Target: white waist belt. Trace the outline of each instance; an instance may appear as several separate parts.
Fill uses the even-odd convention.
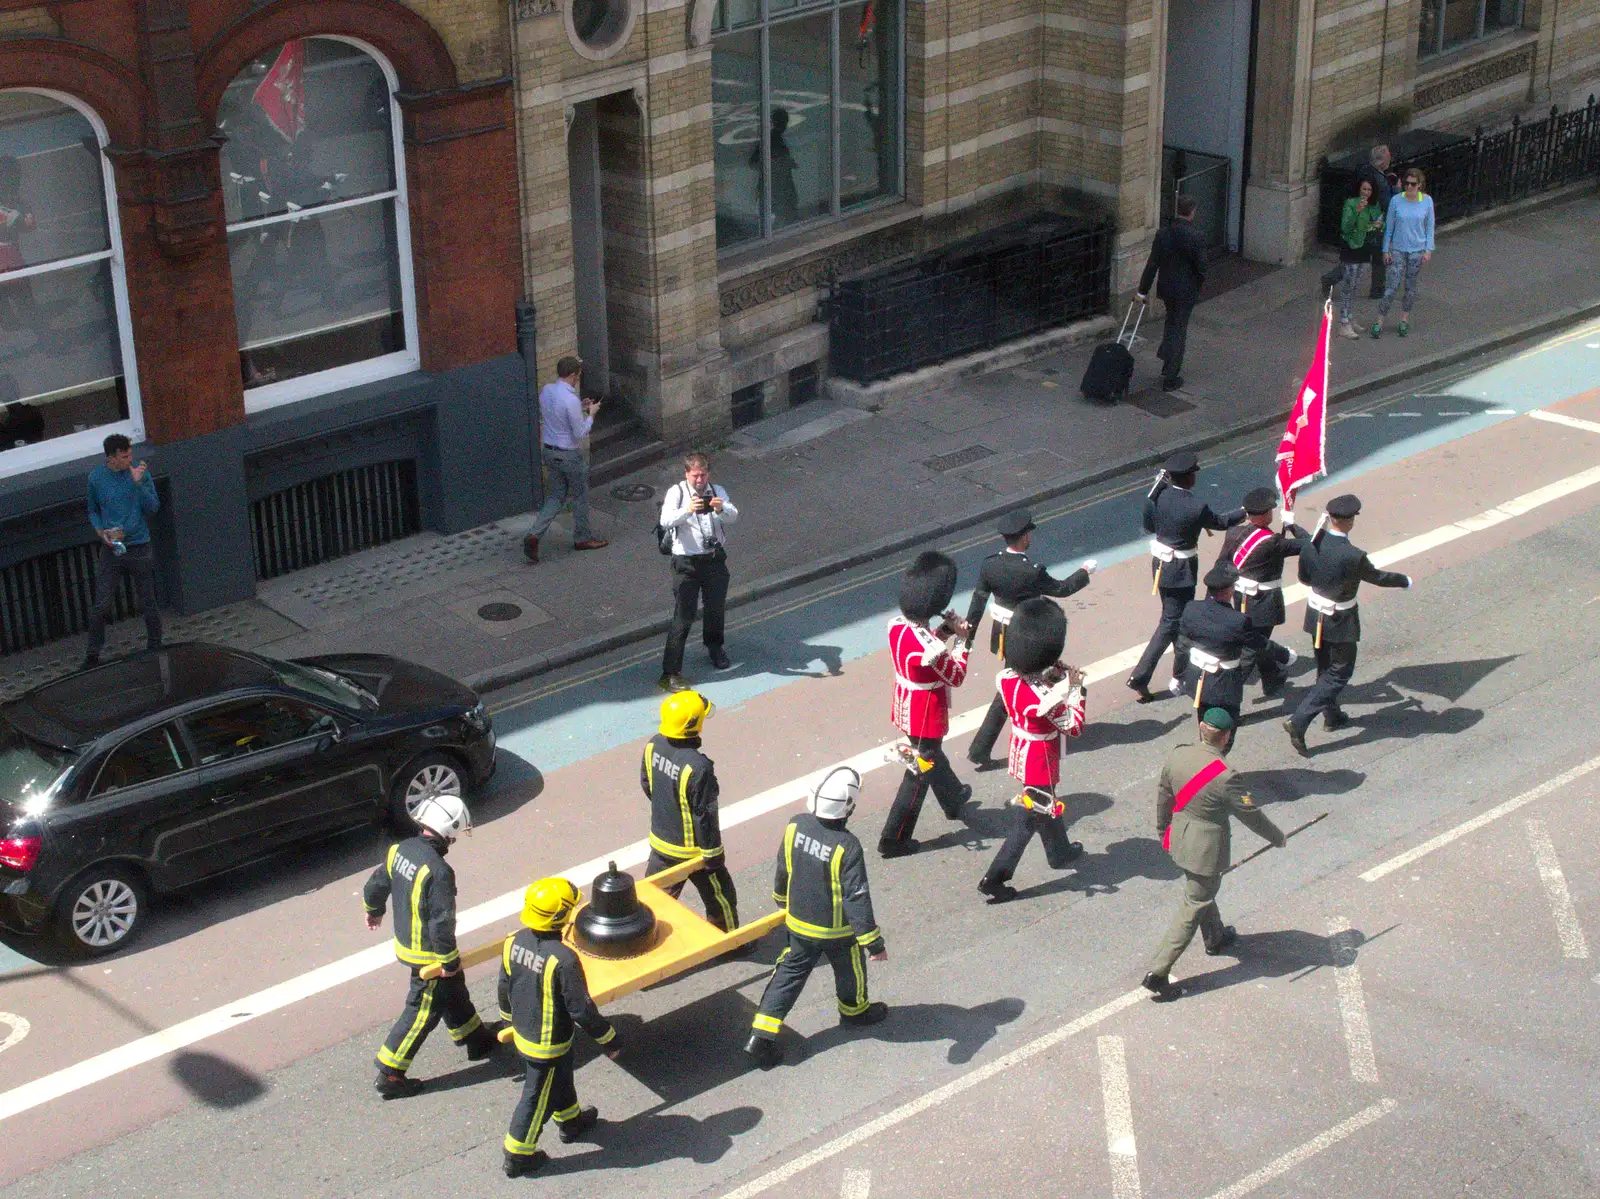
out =
[[[1324,596],[1314,591],[1310,591],[1307,597],[1307,605],[1314,611],[1324,616],[1331,616],[1338,612],[1350,610],[1356,606],[1358,600],[1337,601]]]
[[[990,613],[995,622],[1002,625],[1008,625],[1014,616],[1014,609],[1002,605],[991,598],[989,608]]]
[[[1245,595],[1250,596],[1257,595],[1260,591],[1278,589],[1282,586],[1281,580],[1256,580],[1241,576],[1236,581],[1236,590]]]
[[[1012,729],[1013,736],[1022,740],[1033,742],[1039,742],[1055,740],[1063,734],[1058,730],[1052,730],[1048,732],[1034,732],[1022,729],[1013,724]]]
[[[1170,562],[1176,559],[1192,559],[1198,556],[1197,548],[1183,549],[1169,546],[1158,540],[1153,539],[1150,544],[1150,551],[1153,556],[1164,563]]]
[[[914,691],[930,691],[939,689],[947,685],[943,682],[922,682],[912,681],[896,674],[897,686]]]
[[[1238,669],[1242,663],[1240,659],[1228,660],[1224,661],[1213,655],[1197,648],[1190,648],[1190,661],[1204,672],[1210,674],[1218,673],[1222,671]]]

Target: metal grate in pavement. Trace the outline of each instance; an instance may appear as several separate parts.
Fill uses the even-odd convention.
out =
[[[1194,409],[1198,406],[1179,397],[1180,393],[1147,390],[1129,394],[1125,401],[1128,405],[1139,409],[1153,416],[1165,419]]]
[[[945,472],[965,466],[994,455],[995,451],[987,446],[975,445],[922,461],[923,465],[934,471]]]

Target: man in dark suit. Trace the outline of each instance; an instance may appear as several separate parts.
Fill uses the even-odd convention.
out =
[[[1240,573],[1229,563],[1218,563],[1203,577],[1207,595],[1186,605],[1180,621],[1178,643],[1196,671],[1193,686],[1197,719],[1213,707],[1227,712],[1237,726],[1241,712],[1245,677],[1242,659],[1247,647],[1256,648],[1263,640],[1247,616],[1234,607],[1234,588]],[[1230,729],[1222,748],[1230,747],[1233,735]]]
[[[980,568],[980,578],[968,608],[969,648],[987,604],[992,615],[991,652],[1002,656],[1004,633],[1018,605],[1034,597],[1067,597],[1086,587],[1098,564],[1091,558],[1066,578],[1058,579],[1026,557],[1035,525],[1029,511],[1021,508],[1002,517],[996,529],[1006,543],[1006,550],[987,557]],[[1003,698],[997,693],[968,751],[968,759],[977,765],[987,762],[1007,718]]]
[[[1361,503],[1355,495],[1343,495],[1330,500],[1325,509],[1329,524],[1307,543],[1300,554],[1299,579],[1310,588],[1304,628],[1313,638],[1318,680],[1284,724],[1294,750],[1309,757],[1304,734],[1317,713],[1323,713],[1325,728],[1333,732],[1349,723],[1339,706],[1338,697],[1353,675],[1360,633],[1357,593],[1362,581],[1381,587],[1409,588],[1412,580],[1405,574],[1380,570],[1348,539]]]
[[[1191,196],[1178,196],[1175,207],[1176,221],[1156,233],[1147,263],[1141,276],[1136,299],[1145,302],[1152,284],[1159,277],[1157,292],[1165,307],[1164,334],[1156,355],[1163,361],[1162,390],[1174,390],[1183,384],[1181,372],[1185,349],[1188,322],[1199,297],[1205,274],[1205,251],[1193,225],[1196,203]]]
[[[1156,698],[1147,690],[1157,664],[1167,647],[1174,644],[1185,607],[1194,600],[1198,583],[1197,546],[1202,530],[1225,530],[1245,520],[1244,508],[1217,513],[1193,493],[1198,465],[1195,454],[1184,451],[1170,456],[1145,502],[1142,517],[1143,529],[1154,536],[1151,543],[1153,588],[1161,596],[1162,610],[1159,624],[1127,683],[1143,704]],[[1170,694],[1178,694],[1189,665],[1187,650],[1175,646]]]

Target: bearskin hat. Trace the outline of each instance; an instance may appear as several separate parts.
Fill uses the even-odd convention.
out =
[[[957,566],[951,558],[937,551],[920,553],[902,577],[899,594],[899,607],[907,619],[920,622],[928,622],[947,609],[954,594],[957,580]]]
[[[1036,597],[1025,601],[1017,607],[1005,634],[1003,655],[1006,666],[1019,674],[1028,675],[1037,673],[1056,663],[1064,651],[1067,623],[1066,615],[1057,604],[1048,598]]]

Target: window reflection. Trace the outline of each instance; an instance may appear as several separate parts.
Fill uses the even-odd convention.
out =
[[[717,236],[718,244],[724,247],[759,237],[762,232],[761,81],[759,30],[720,38],[715,44],[713,60],[713,123]]]

